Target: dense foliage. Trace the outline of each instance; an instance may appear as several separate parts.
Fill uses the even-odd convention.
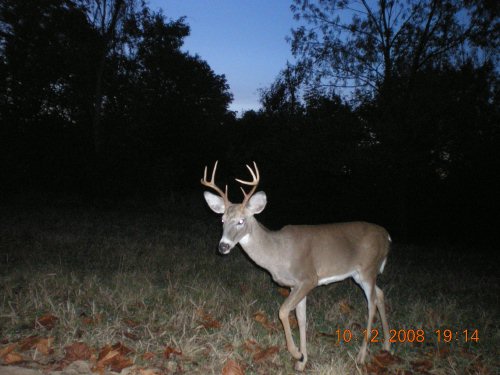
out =
[[[500,38],[499,7],[497,2],[482,1],[468,2],[452,0],[404,1],[294,0],[291,8],[299,24],[290,37],[292,51],[298,60],[294,65],[288,64],[271,86],[262,90],[262,111],[247,120],[278,123],[290,130],[297,126],[305,134],[295,138],[288,133],[283,136],[294,138],[283,143],[295,150],[283,156],[303,172],[309,169],[300,191],[313,191],[305,201],[318,201],[317,196],[322,198],[314,210],[322,210],[329,216],[333,210],[343,218],[366,218],[386,223],[404,236],[435,238],[439,236],[461,238],[465,232],[473,242],[492,232],[498,215],[494,208],[500,167],[500,116],[498,79]],[[294,143],[305,146],[307,151],[302,153]]]
[[[225,78],[215,74],[199,56],[192,56],[179,50],[190,30],[183,19],[168,22],[163,14],[153,12],[146,7],[117,0],[114,7],[103,9],[97,18],[94,5],[107,2],[58,0],[26,1],[4,0],[1,4],[1,85],[0,89],[2,173],[5,188],[36,187],[64,189],[85,187],[98,192],[103,189],[119,190],[141,188],[174,187],[194,165],[198,167],[206,157],[201,158],[209,145],[205,142],[208,132],[231,116],[227,108],[231,98]]]

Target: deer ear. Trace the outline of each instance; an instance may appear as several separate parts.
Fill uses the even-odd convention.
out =
[[[225,208],[224,201],[220,196],[214,194],[207,191],[204,192],[204,197],[208,205],[215,213],[222,214],[225,212]]]
[[[261,191],[256,193],[250,198],[246,208],[251,211],[252,214],[257,214],[261,213],[264,209],[267,203],[267,198],[265,192]]]

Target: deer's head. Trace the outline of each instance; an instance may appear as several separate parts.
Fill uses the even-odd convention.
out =
[[[218,193],[218,195],[205,191],[204,196],[207,203],[212,210],[218,214],[222,214],[223,232],[218,249],[221,254],[228,254],[233,247],[247,236],[251,234],[252,227],[255,222],[254,215],[263,211],[267,202],[266,194],[262,191],[255,193],[260,177],[256,163],[254,161],[254,170],[247,165],[253,179],[252,181],[235,180],[243,184],[253,187],[248,193],[241,187],[244,197],[243,202],[239,204],[234,204],[229,201],[228,196],[227,184],[224,191],[215,185],[215,174],[217,166],[216,161],[210,181],[207,180],[207,167],[205,167],[204,176],[201,182],[203,185],[211,188]]]

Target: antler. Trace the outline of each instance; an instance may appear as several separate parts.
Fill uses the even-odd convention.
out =
[[[247,194],[243,188],[244,187],[240,187],[243,193],[244,197],[244,199],[242,203],[242,207],[245,207],[248,202],[250,198],[254,193],[260,180],[260,176],[259,171],[255,162],[253,162],[254,167],[255,171],[253,171],[251,167],[249,165],[245,165],[252,175],[253,181],[246,181],[238,179],[234,179],[237,181],[245,185],[253,186],[250,192],[248,193]]]
[[[224,193],[215,183],[215,175],[218,162],[217,160],[215,163],[210,181],[207,181],[207,166],[205,166],[203,179],[201,179],[201,184],[208,187],[213,189],[214,190],[223,198],[226,209],[229,206],[230,202],[228,196],[228,188],[226,184]]]

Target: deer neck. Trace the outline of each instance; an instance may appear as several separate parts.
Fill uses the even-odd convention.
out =
[[[252,217],[248,223],[250,227],[247,235],[244,236],[239,242],[243,249],[254,262],[265,269],[270,270],[274,265],[279,263],[279,255],[277,251],[277,239],[274,232],[268,229]]]

